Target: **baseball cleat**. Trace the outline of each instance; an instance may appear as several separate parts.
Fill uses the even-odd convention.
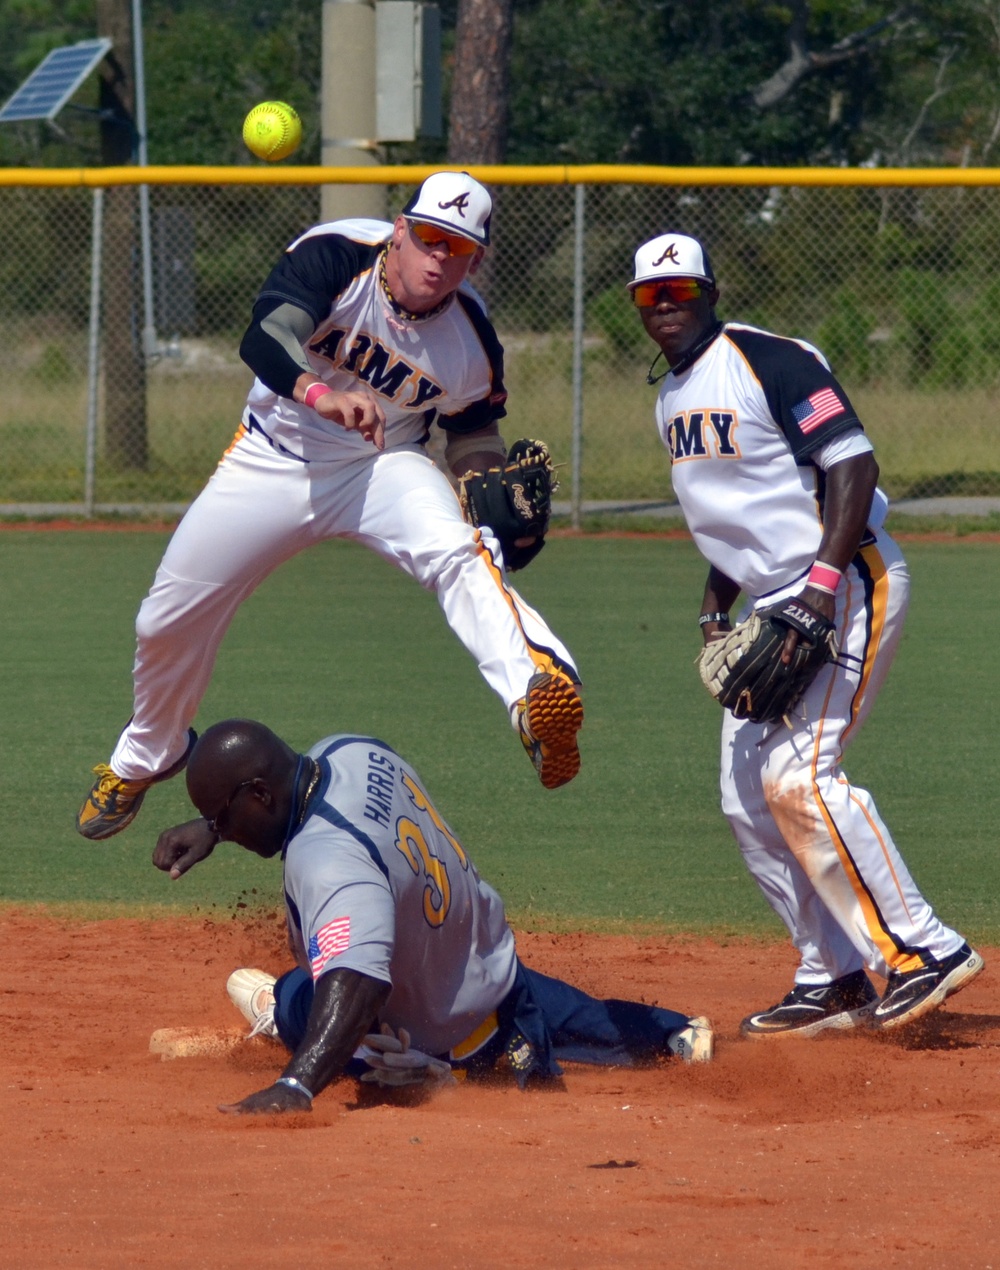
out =
[[[583,707],[578,686],[563,674],[539,672],[530,679],[526,695],[518,716],[518,724],[520,739],[539,776],[542,785],[547,789],[555,789],[571,781],[579,771],[581,761],[576,737],[583,723]]]
[[[131,780],[119,777],[108,764],[98,764],[93,770],[98,777],[77,816],[76,827],[81,835],[92,840],[104,840],[125,829],[137,816],[147,791],[153,784],[168,780],[183,770],[197,738],[195,730],[189,728],[187,749],[181,758],[163,772],[148,778]]]
[[[232,973],[227,982],[227,992],[230,999],[252,1026],[247,1039],[260,1035],[278,1039],[278,1034],[274,1019],[275,1000],[274,991],[276,977],[258,969],[240,968]]]
[[[706,1062],[711,1061],[714,1055],[714,1034],[711,1023],[704,1015],[688,1019],[687,1026],[671,1034],[668,1041],[668,1049],[670,1053],[688,1063]]]
[[[749,1016],[742,1021],[740,1029],[742,1035],[749,1038],[798,1036],[811,1037],[825,1030],[846,1030],[869,1024],[875,1007],[879,1002],[878,992],[863,969],[826,984],[796,984],[780,1003],[765,1011]]]
[[[984,969],[984,959],[967,943],[963,943],[954,953],[940,961],[928,957],[928,966],[907,972],[891,972],[885,991],[872,1016],[872,1022],[880,1028],[893,1028],[917,1019],[942,1004],[945,999],[963,988]]]

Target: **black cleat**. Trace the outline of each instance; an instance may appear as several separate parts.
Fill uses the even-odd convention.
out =
[[[741,1023],[741,1034],[748,1038],[797,1036],[811,1037],[825,1030],[847,1030],[868,1024],[879,999],[877,991],[863,969],[826,984],[797,984],[782,1001],[770,1009],[747,1017]]]
[[[962,989],[984,969],[984,959],[967,943],[963,943],[956,952],[940,961],[929,958],[927,966],[908,972],[894,972],[890,974],[884,994],[872,1016],[873,1023],[880,1028],[893,1028],[913,1021],[942,1004],[946,998]]]

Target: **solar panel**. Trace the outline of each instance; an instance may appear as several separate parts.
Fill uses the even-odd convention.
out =
[[[83,41],[51,51],[41,63],[0,109],[0,123],[33,120],[52,120],[111,49],[112,41],[106,38]]]

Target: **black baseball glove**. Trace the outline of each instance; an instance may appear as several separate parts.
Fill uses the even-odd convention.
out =
[[[488,526],[500,542],[507,570],[513,571],[523,568],[542,550],[551,512],[551,496],[558,486],[548,448],[541,441],[522,439],[511,445],[505,464],[482,473],[469,472],[457,482],[464,516],[474,527]],[[517,546],[517,539],[535,538],[530,545]]]
[[[701,678],[712,695],[737,718],[760,722],[788,721],[788,715],[825,664],[837,656],[835,625],[796,596],[767,609],[756,611],[724,636],[707,644],[697,659]],[[782,664],[781,654],[789,629],[798,630],[800,637],[789,665]]]

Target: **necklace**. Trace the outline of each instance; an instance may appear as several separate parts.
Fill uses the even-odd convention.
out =
[[[383,250],[379,259],[378,271],[379,281],[390,309],[399,317],[411,322],[420,322],[436,316],[450,304],[454,293],[450,293],[435,307],[425,312],[418,313],[405,309],[396,299],[393,295],[387,279],[386,265],[389,249],[388,244]]]
[[[287,850],[290,839],[301,826],[305,819],[310,801],[320,780],[321,772],[320,764],[304,755],[299,755],[292,787],[293,793],[282,849],[282,858]],[[301,775],[307,762],[311,765],[309,779],[301,802],[297,799]]]
[[[307,814],[310,802],[321,778],[321,767],[315,760],[309,759],[312,769],[302,802],[300,811],[295,823],[295,828],[298,829],[304,821]]]

